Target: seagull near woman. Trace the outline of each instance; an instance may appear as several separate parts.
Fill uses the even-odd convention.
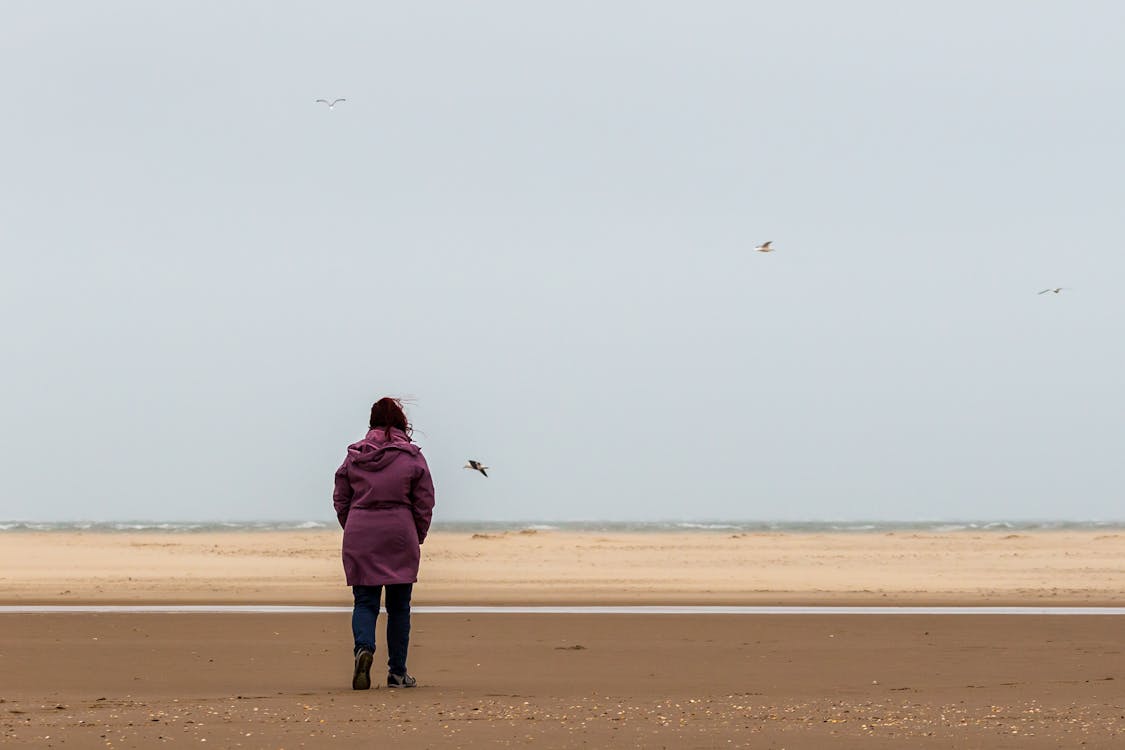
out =
[[[467,464],[463,466],[463,468],[478,471],[487,478],[487,474],[486,470],[490,468],[484,465],[479,461],[470,459]]]
[[[347,101],[346,98],[338,98],[333,100],[321,99],[316,100],[317,103],[323,103],[327,105],[330,110],[333,110],[336,105],[341,102]]]
[[[760,252],[767,253],[773,251],[772,245],[772,241],[767,241],[754,248]]]

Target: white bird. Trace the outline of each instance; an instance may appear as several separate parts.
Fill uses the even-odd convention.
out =
[[[463,468],[478,471],[487,478],[486,470],[491,467],[484,466],[480,461],[470,459],[467,464],[463,466]]]
[[[1044,289],[1036,294],[1040,295],[1050,292],[1057,294],[1063,290],[1068,288],[1061,287],[1056,288],[1050,288]]]
[[[319,103],[325,103],[331,111],[337,103],[347,101],[345,98],[338,98],[330,101],[326,99],[317,99],[316,102]]]
[[[775,249],[771,247],[772,241],[766,241],[754,249],[760,252],[767,253],[772,251]]]

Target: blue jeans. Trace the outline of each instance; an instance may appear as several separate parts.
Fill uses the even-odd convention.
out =
[[[387,636],[389,673],[402,675],[407,673],[406,662],[410,631],[410,605],[413,583],[386,585]],[[363,648],[375,652],[375,630],[383,586],[362,586],[353,586],[354,606],[352,620],[355,654]]]

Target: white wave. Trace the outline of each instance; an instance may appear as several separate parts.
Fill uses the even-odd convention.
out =
[[[945,533],[971,531],[994,534],[1023,530],[1065,530],[1106,529],[1125,530],[1125,521],[1109,521],[1037,520],[1033,521],[987,520],[857,521],[836,519],[815,521],[730,520],[726,521],[540,521],[439,521],[434,526],[442,531],[477,532],[504,531],[555,531],[645,533],[706,533],[724,531],[807,533],[874,533],[894,531]],[[101,520],[35,522],[0,519],[0,533],[83,531],[87,533],[191,533],[237,531],[251,532],[323,530],[336,527],[334,521],[298,520],[211,521]]]

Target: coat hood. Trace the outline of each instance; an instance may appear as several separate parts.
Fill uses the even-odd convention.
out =
[[[387,465],[402,453],[417,455],[420,449],[410,442],[406,434],[397,429],[392,429],[388,441],[386,430],[380,427],[370,430],[364,439],[348,447],[348,456],[355,467],[370,471],[379,470]]]

